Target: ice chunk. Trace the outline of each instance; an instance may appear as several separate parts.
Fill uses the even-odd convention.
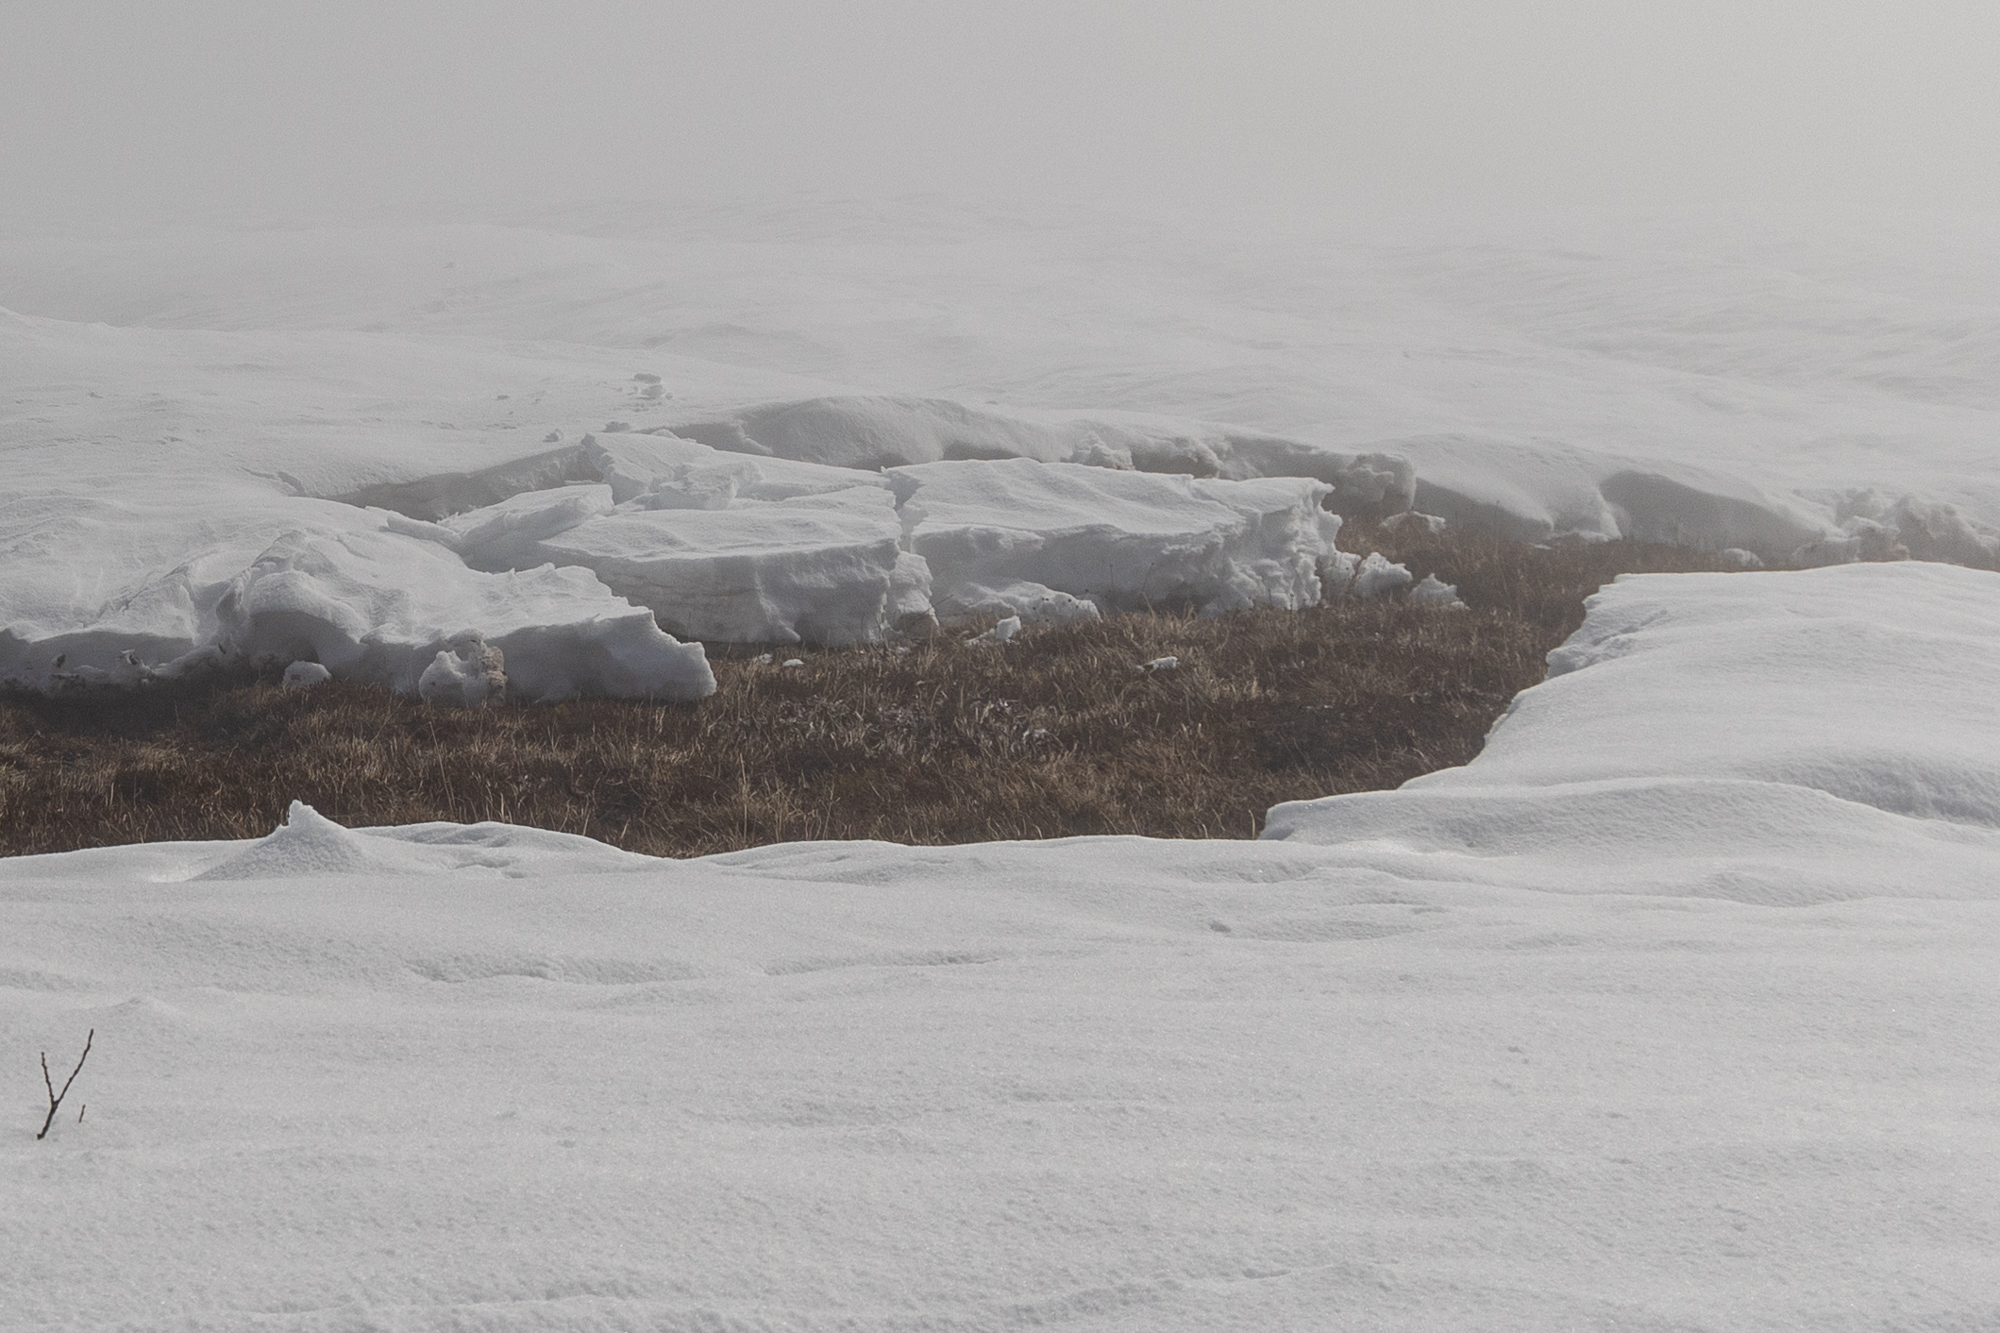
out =
[[[1298,478],[1234,482],[1108,470],[1074,464],[1008,460],[995,462],[947,462],[895,469],[888,474],[902,500],[910,547],[930,563],[936,600],[949,606],[1016,583],[1035,584],[1111,610],[1134,610],[1157,604],[1190,603],[1210,613],[1263,605],[1294,609],[1315,604],[1321,595],[1316,566],[1329,549],[1319,520],[1328,485]]]
[[[319,662],[300,660],[293,662],[286,667],[281,684],[284,689],[300,689],[326,683],[332,680],[332,673]]]
[[[902,525],[889,492],[863,486],[830,493],[778,501],[735,501],[722,509],[633,508],[594,519],[539,545],[539,558],[592,570],[613,590],[653,610],[662,625],[691,638],[728,642],[812,642],[838,644],[881,640],[901,616],[923,612],[923,569],[902,559]]]

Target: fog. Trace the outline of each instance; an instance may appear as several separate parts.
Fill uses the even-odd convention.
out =
[[[731,0],[727,3],[362,3],[279,5],[187,0],[171,6],[7,0],[0,54],[0,205],[8,214],[139,218],[158,213],[345,211],[426,204],[479,209],[608,196],[695,198],[809,191],[859,195],[935,192],[1036,203],[1195,200],[1311,204],[1679,206],[1712,202],[1989,206],[2000,200],[1999,10],[1985,3],[1873,3],[1868,0],[1542,0],[1150,0],[961,0],[948,6],[909,0]]]

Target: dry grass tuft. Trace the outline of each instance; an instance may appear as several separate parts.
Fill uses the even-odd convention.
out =
[[[1542,678],[1544,654],[1581,621],[1583,597],[1622,570],[1714,568],[1699,552],[1622,543],[1536,549],[1459,534],[1402,537],[1370,532],[1344,544],[1383,552],[1458,585],[1471,610],[1438,612],[1391,603],[1342,602],[1303,613],[1250,612],[1208,620],[1164,613],[1024,632],[1006,647],[969,646],[955,633],[898,648],[798,650],[802,668],[719,657],[717,695],[694,706],[599,700],[461,711],[339,682],[293,693],[247,677],[133,694],[0,697],[0,853],[19,854],[152,840],[254,837],[271,831],[295,796],[346,825],[501,820],[584,834],[639,852],[687,856],[802,838],[871,838],[926,844],[1108,833],[1252,837],[1276,801],[1395,786],[1416,775],[1469,760],[1513,694]],[[1140,663],[1176,655],[1179,669],[1144,674]]]

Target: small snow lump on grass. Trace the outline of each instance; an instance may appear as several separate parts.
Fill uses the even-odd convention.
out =
[[[1019,615],[1011,615],[1001,619],[990,629],[967,640],[969,644],[988,645],[1004,645],[1016,636],[1022,628],[1023,622]]]
[[[332,680],[332,673],[323,665],[314,661],[299,660],[291,663],[285,670],[281,684],[285,690],[300,689],[326,683]]]

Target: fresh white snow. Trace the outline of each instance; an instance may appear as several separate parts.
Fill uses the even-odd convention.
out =
[[[12,1052],[15,1130],[0,1137],[0,1323],[32,1329],[1085,1328],[1978,1328],[2000,1312],[2000,1153],[1992,1133],[1992,1071],[2000,1065],[1999,574],[1905,563],[1793,573],[1628,577],[1601,594],[1548,682],[1523,694],[1475,762],[1393,791],[1280,807],[1259,844],[1097,839],[942,848],[803,843],[687,862],[652,861],[564,835],[491,824],[345,830],[302,806],[268,839],[112,849],[0,861],[0,1049]],[[94,1027],[95,1047],[48,1142],[33,1141],[45,1106],[32,1051],[65,1066]]]

